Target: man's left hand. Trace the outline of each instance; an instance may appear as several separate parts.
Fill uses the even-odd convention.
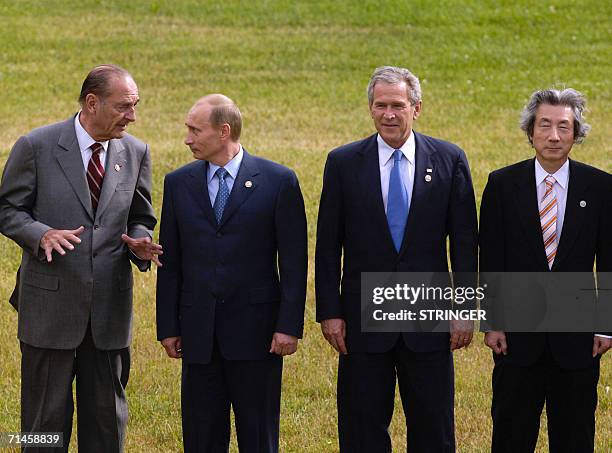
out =
[[[457,350],[467,346],[471,343],[473,336],[474,325],[473,321],[451,320],[450,323],[450,345],[451,351]]]
[[[153,261],[158,267],[162,266],[158,258],[158,256],[163,254],[162,246],[152,242],[151,237],[132,238],[125,234],[122,234],[121,238],[128,246],[137,258],[148,261],[149,260]]]
[[[290,355],[297,351],[298,338],[296,337],[278,332],[275,332],[272,340],[271,347],[269,352],[274,353],[281,356]]]
[[[602,355],[606,353],[612,346],[612,339],[604,337],[598,336],[594,336],[592,356],[595,357],[599,354]]]

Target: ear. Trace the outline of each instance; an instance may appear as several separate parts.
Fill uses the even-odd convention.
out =
[[[422,101],[420,101],[414,106],[413,119],[414,120],[416,120],[419,116],[421,112],[422,105]]]
[[[220,132],[220,138],[223,140],[227,140],[230,138],[231,132],[231,126],[227,123],[225,123],[221,125]]]
[[[100,100],[95,94],[91,93],[90,93],[86,96],[84,104],[83,109],[85,109],[90,113],[95,113],[100,104]]]

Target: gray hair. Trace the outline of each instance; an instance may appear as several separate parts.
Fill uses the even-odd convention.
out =
[[[390,84],[395,84],[405,82],[407,87],[407,96],[411,104],[414,105],[421,101],[421,89],[419,79],[412,73],[408,70],[404,68],[389,66],[383,66],[375,69],[375,70],[371,77],[367,88],[367,92],[369,104],[371,106],[373,102],[374,86],[379,82]]]
[[[586,100],[582,93],[570,88],[561,90],[553,89],[541,90],[534,92],[522,111],[519,124],[521,128],[526,134],[530,144],[533,144],[533,136],[536,113],[539,106],[543,104],[554,105],[560,105],[570,107],[573,112],[574,143],[579,144],[582,142],[591,128],[585,121],[583,114],[586,110]]]

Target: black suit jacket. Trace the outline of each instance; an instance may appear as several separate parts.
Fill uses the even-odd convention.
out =
[[[383,352],[392,348],[400,333],[362,333],[360,326],[360,282],[362,272],[448,272],[447,238],[450,238],[450,257],[453,271],[475,272],[477,267],[477,222],[473,187],[465,153],[453,144],[415,133],[416,150],[414,183],[408,220],[400,253],[395,250],[388,226],[382,198],[378,154],[377,135],[338,148],[329,153],[326,164],[319,210],[316,249],[316,287],[317,321],[339,317],[346,321],[346,341],[349,352]],[[413,350],[422,352],[449,349],[449,334],[403,333],[406,345]],[[425,175],[431,175],[431,182],[425,180]]]
[[[543,243],[535,179],[535,159],[531,159],[491,172],[483,195],[480,214],[480,271],[485,272],[549,272]],[[612,272],[612,175],[585,164],[570,160],[568,189],[563,227],[555,259],[551,271],[556,272],[592,272],[595,261],[599,272]],[[593,334],[589,333],[507,333],[508,349],[507,359],[521,365],[528,365],[536,361],[542,353],[547,341],[557,362],[564,368],[579,368],[588,366],[592,359]],[[580,201],[586,201],[586,206],[580,207]]]
[[[277,331],[298,337],[302,336],[307,272],[307,233],[304,203],[295,172],[277,164],[245,153],[219,226],[216,221],[209,197],[206,179],[208,162],[193,162],[167,175],[165,179],[160,238],[165,253],[160,257],[163,265],[158,271],[157,290],[157,333],[159,341],[167,337],[182,336],[183,360],[192,363],[209,363],[216,335],[222,357],[231,360],[258,360],[266,357],[270,348],[273,333]]]

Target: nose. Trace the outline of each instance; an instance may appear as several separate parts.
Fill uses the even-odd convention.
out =
[[[560,139],[558,131],[556,127],[552,127],[551,130],[551,132],[549,136],[549,140],[552,141],[559,141]]]
[[[387,118],[391,119],[395,117],[395,113],[392,111],[391,107],[387,107],[384,111],[384,117]]]
[[[185,145],[189,146],[189,145],[193,143],[193,141],[190,134],[187,134],[184,141]]]
[[[125,118],[130,122],[135,122],[136,120],[136,112],[134,107],[130,107],[132,108],[128,109],[125,115]]]

